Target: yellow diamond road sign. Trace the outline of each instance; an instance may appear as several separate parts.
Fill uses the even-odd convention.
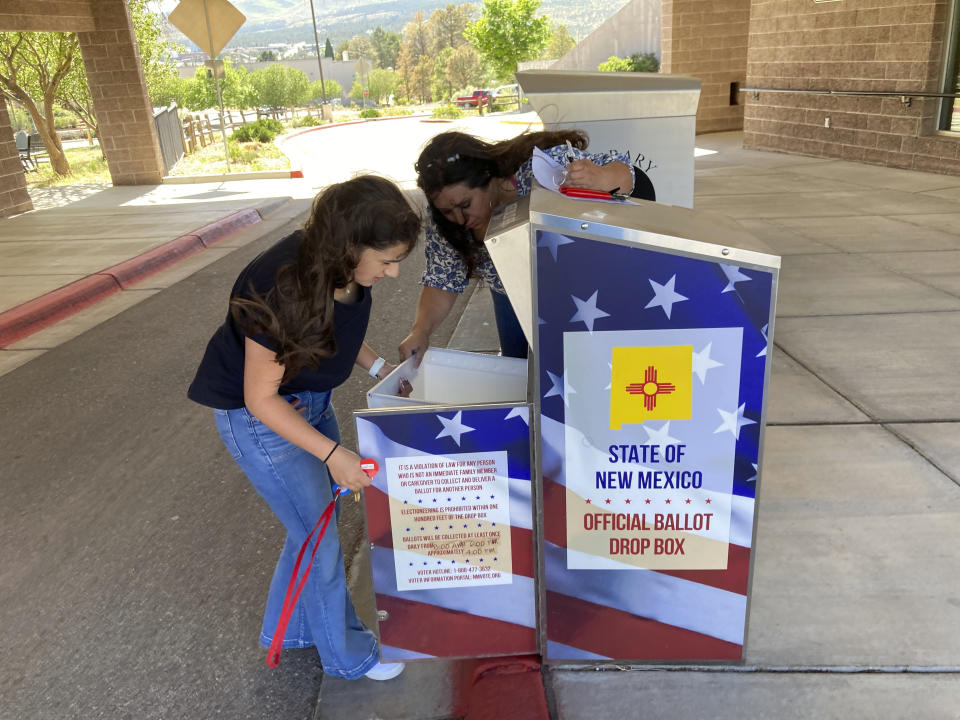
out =
[[[212,59],[216,57],[247,19],[229,0],[182,0],[170,14],[167,19]]]

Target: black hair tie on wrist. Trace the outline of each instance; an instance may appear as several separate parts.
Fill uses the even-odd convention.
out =
[[[324,459],[323,462],[326,463],[338,447],[340,447],[340,443],[338,441]]]

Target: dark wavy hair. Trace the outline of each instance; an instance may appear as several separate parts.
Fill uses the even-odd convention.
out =
[[[405,245],[408,253],[415,247],[421,229],[421,218],[395,184],[377,176],[365,175],[327,187],[314,199],[310,214],[303,228],[296,261],[278,269],[273,287],[263,297],[251,289],[250,298],[234,298],[231,302],[231,313],[238,325],[248,334],[262,333],[277,341],[276,361],[284,367],[283,382],[289,381],[306,367],[316,367],[320,360],[337,354],[337,346],[334,334],[334,291],[348,286],[364,249],[385,250],[399,244]]]
[[[450,131],[434,136],[423,149],[415,165],[418,175],[417,184],[426,194],[432,217],[441,235],[458,253],[466,265],[468,278],[472,276],[478,260],[482,243],[475,241],[470,232],[464,227],[446,219],[433,205],[432,198],[445,187],[463,182],[470,188],[487,187],[493,179],[505,179],[511,177],[532,154],[534,146],[544,150],[570,141],[574,147],[584,151],[589,143],[588,136],[580,130],[526,132],[514,138],[497,142],[489,142],[462,132]]]

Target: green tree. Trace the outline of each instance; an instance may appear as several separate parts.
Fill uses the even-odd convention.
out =
[[[323,86],[327,99],[340,98],[342,94],[342,87],[340,83],[331,79],[329,80],[324,80]],[[319,80],[313,82],[310,87],[310,94],[312,99],[322,98],[324,94],[321,89],[321,85]]]
[[[278,58],[275,52],[271,50],[262,50],[259,54],[257,58],[257,62],[276,62]]]
[[[250,74],[250,78],[257,106],[281,107],[298,106],[310,99],[310,83],[305,73],[279,64],[274,64]]]
[[[256,73],[251,74],[244,67],[234,67],[229,60],[224,60],[224,76],[221,80],[221,95],[225,107],[247,109],[259,103],[253,82]],[[194,111],[218,107],[215,80],[206,68],[198,68],[193,78],[186,82],[182,98],[178,101],[178,105]]]
[[[446,67],[446,76],[452,88],[466,90],[483,84],[485,72],[480,56],[472,45],[464,45],[451,52]]]
[[[429,52],[430,38],[425,14],[422,10],[418,10],[412,21],[405,26],[399,54],[397,68],[400,72],[402,92],[405,97],[424,97],[432,72],[432,67],[426,72],[427,76],[424,80],[422,68],[418,69],[424,56]]]
[[[327,37],[325,43],[324,53],[324,57],[327,57],[334,60],[334,51],[329,37]]]
[[[397,71],[391,69],[377,68],[370,71],[367,81],[367,86],[369,89],[369,98],[376,104],[386,100],[390,95],[395,93],[399,81]]]
[[[604,72],[658,72],[659,68],[659,61],[654,53],[634,53],[628,58],[622,58],[615,56],[610,56],[606,62],[602,63],[598,66],[598,70]]]
[[[381,68],[396,68],[398,64],[398,57],[400,49],[401,39],[401,35],[398,33],[387,31],[378,26],[371,35],[370,38],[377,66]]]
[[[350,45],[350,40],[345,40],[337,45],[334,52],[335,60],[339,61],[343,61],[343,53],[347,51],[349,55]]]
[[[599,65],[597,69],[602,72],[630,72],[632,69],[628,58],[622,58],[615,56],[610,56],[607,60]]]
[[[431,81],[431,90],[433,97],[439,100],[449,99],[453,94],[456,87],[451,82],[447,75],[447,68],[449,61],[455,50],[450,47],[445,47],[436,54],[434,62],[434,69]]]
[[[36,33],[12,32],[0,34],[0,83],[4,96],[20,104],[29,114],[47,150],[53,171],[59,175],[69,174],[70,168],[55,128],[54,117],[54,104],[61,85],[70,70],[78,51],[78,43],[75,33]]]
[[[53,113],[55,104],[68,108],[97,136],[98,130],[84,65],[79,56],[77,36],[72,33],[0,33],[0,90],[4,96],[13,99],[28,111],[49,155],[52,169],[60,176],[71,172],[55,129]],[[177,70],[168,62],[169,53],[176,47],[164,39],[160,18],[149,10],[146,0],[129,0],[130,13],[145,79],[152,101],[164,105]]]
[[[562,57],[576,46],[576,42],[570,34],[565,26],[557,24],[554,27],[546,46],[540,56],[540,59],[558,59]]]
[[[358,60],[360,57],[374,65],[377,59],[372,40],[365,35],[359,34],[350,39],[349,45],[350,60]]]
[[[546,44],[551,32],[548,17],[534,17],[540,6],[540,0],[484,0],[484,5],[479,19],[469,24],[464,33],[469,42],[474,46],[500,79],[510,79],[516,71],[518,63],[536,58]]]
[[[436,56],[445,48],[451,48],[455,49],[467,43],[463,33],[472,18],[474,8],[470,3],[457,6],[448,4],[445,8],[439,9],[432,13],[427,24],[431,45],[431,52]]]

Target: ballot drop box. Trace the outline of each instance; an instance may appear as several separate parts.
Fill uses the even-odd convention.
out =
[[[533,194],[496,212],[485,241],[533,349],[528,362],[431,348],[416,374],[407,363],[369,392],[369,410],[355,412],[360,452],[378,462],[379,470],[365,496],[383,659],[400,660],[540,653],[548,663],[742,662],[746,635],[779,258],[733,222],[716,215],[644,201],[611,202],[571,199],[535,186]],[[408,376],[416,390],[411,398],[397,397],[399,378]]]

